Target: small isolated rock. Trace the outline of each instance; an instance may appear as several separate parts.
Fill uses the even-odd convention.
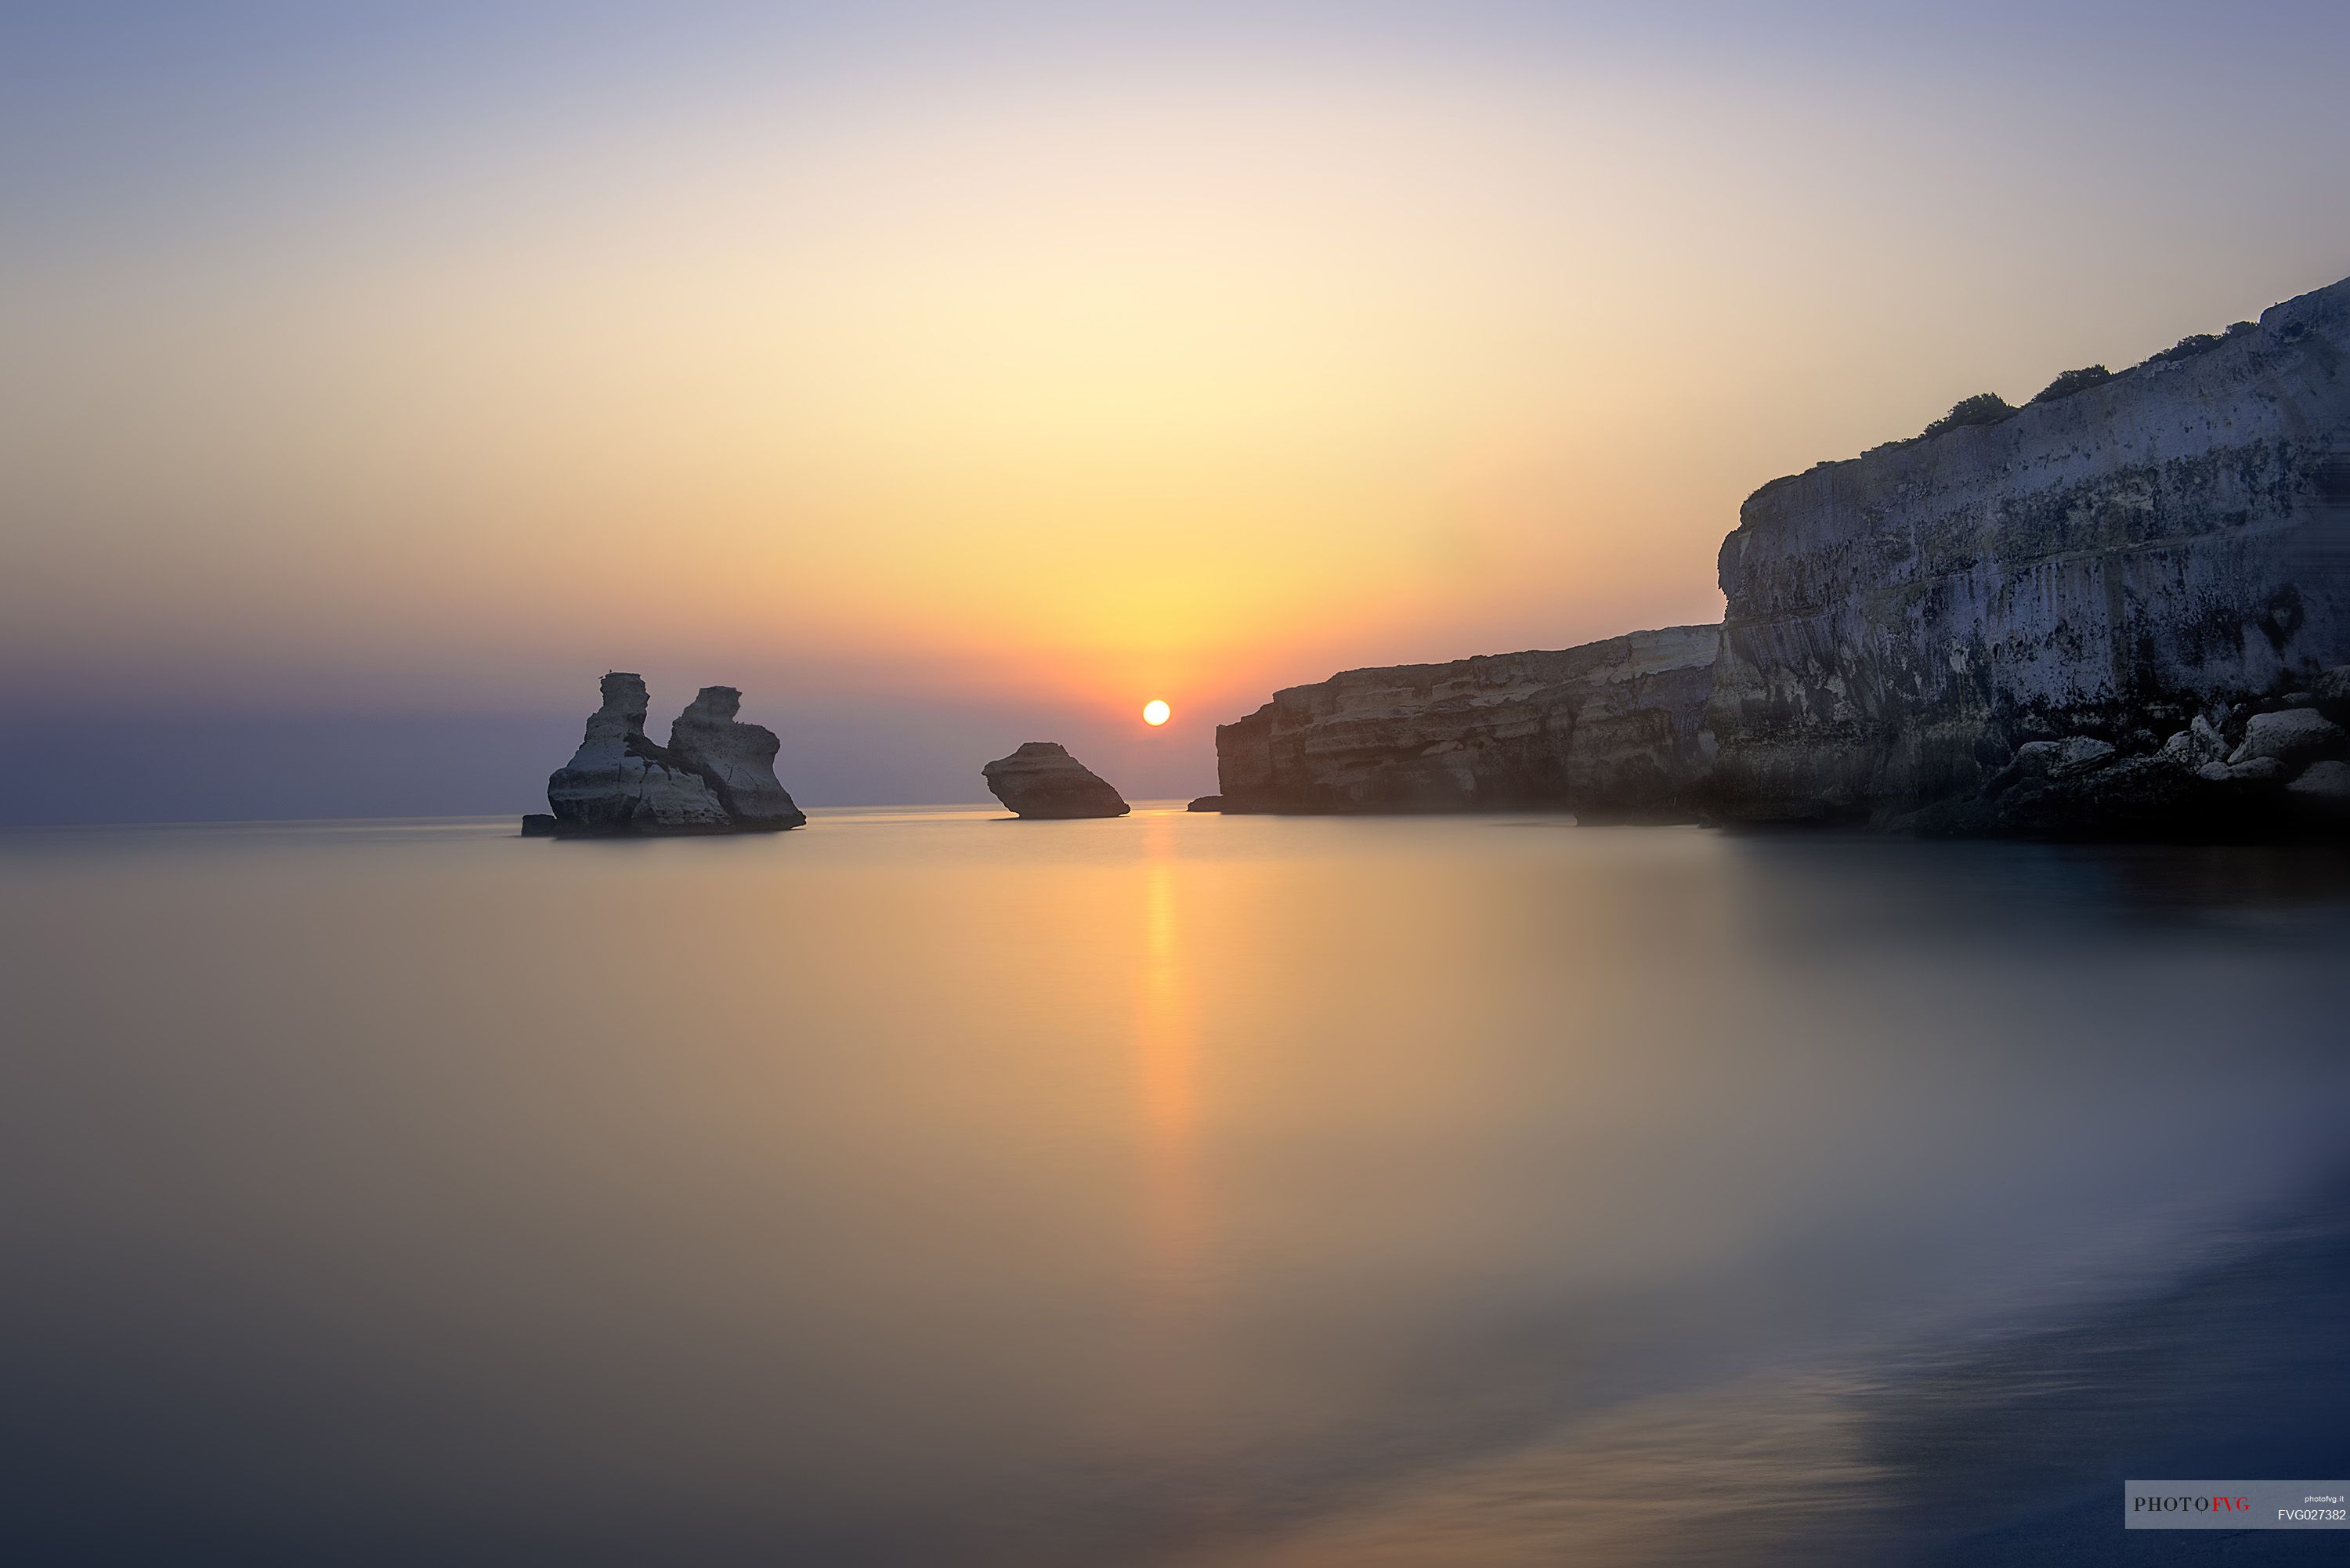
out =
[[[525,814],[521,820],[521,835],[525,836],[552,836],[557,832],[557,819],[550,814]]]
[[[1208,794],[1191,799],[1187,807],[1187,811],[1196,813],[1221,813],[1223,808],[1223,797],[1220,794]]]
[[[2198,713],[2193,720],[2189,732],[2199,762],[2224,761],[2228,746],[2222,734],[2208,717]]]
[[[2323,761],[2312,764],[2286,786],[2290,794],[2330,802],[2350,802],[2350,763],[2340,761]]]
[[[2116,753],[2112,743],[2092,738],[2076,736],[2059,742],[2043,741],[2028,742],[2018,749],[2009,769],[2020,778],[2062,779],[2109,764]]]
[[[2227,759],[2233,768],[2256,760],[2272,759],[2289,768],[2342,742],[2345,731],[2312,708],[2298,708],[2252,716],[2246,725],[2243,741]]]
[[[1009,756],[985,763],[982,774],[993,794],[1009,809],[1023,818],[1078,818],[1122,816],[1131,809],[1116,789],[1070,756],[1062,744],[1030,741]]]

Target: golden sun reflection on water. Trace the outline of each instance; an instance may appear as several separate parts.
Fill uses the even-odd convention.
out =
[[[1154,1300],[1161,1313],[1180,1317],[1197,1302],[1205,1221],[1198,1146],[1200,1114],[1199,1051],[1180,920],[1176,867],[1171,859],[1170,819],[1148,817],[1140,825],[1148,841],[1143,892],[1144,956],[1139,975],[1135,1033],[1135,1065],[1145,1211],[1143,1228]]]

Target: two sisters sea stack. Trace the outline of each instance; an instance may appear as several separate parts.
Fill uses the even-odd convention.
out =
[[[549,776],[549,814],[525,816],[525,835],[625,836],[780,831],[801,826],[806,819],[774,774],[778,738],[764,727],[739,722],[740,691],[728,686],[705,687],[673,723],[668,746],[655,743],[644,733],[650,698],[640,675],[612,671],[601,682],[602,705],[588,720],[584,739],[569,763]]]
[[[737,720],[742,695],[735,687],[705,686],[672,724],[668,745],[656,744],[644,732],[650,700],[639,674],[615,671],[602,678],[600,707],[588,718],[578,751],[548,781],[549,813],[525,815],[522,833],[536,836],[628,836],[784,831],[807,821],[774,772],[780,742],[770,730]],[[1014,814],[1024,818],[1122,817],[1131,809],[1117,790],[1052,742],[1031,742],[982,769],[991,791]]]

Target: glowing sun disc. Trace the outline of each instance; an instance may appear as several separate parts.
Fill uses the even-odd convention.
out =
[[[1157,726],[1165,724],[1172,714],[1170,705],[1162,700],[1154,700],[1146,703],[1142,711],[1142,715],[1149,725]]]

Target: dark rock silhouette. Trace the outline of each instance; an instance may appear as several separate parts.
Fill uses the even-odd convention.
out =
[[[1009,756],[985,763],[982,773],[990,789],[1008,809],[1023,818],[1077,818],[1122,816],[1131,809],[1117,790],[1070,756],[1062,744],[1030,741]]]

